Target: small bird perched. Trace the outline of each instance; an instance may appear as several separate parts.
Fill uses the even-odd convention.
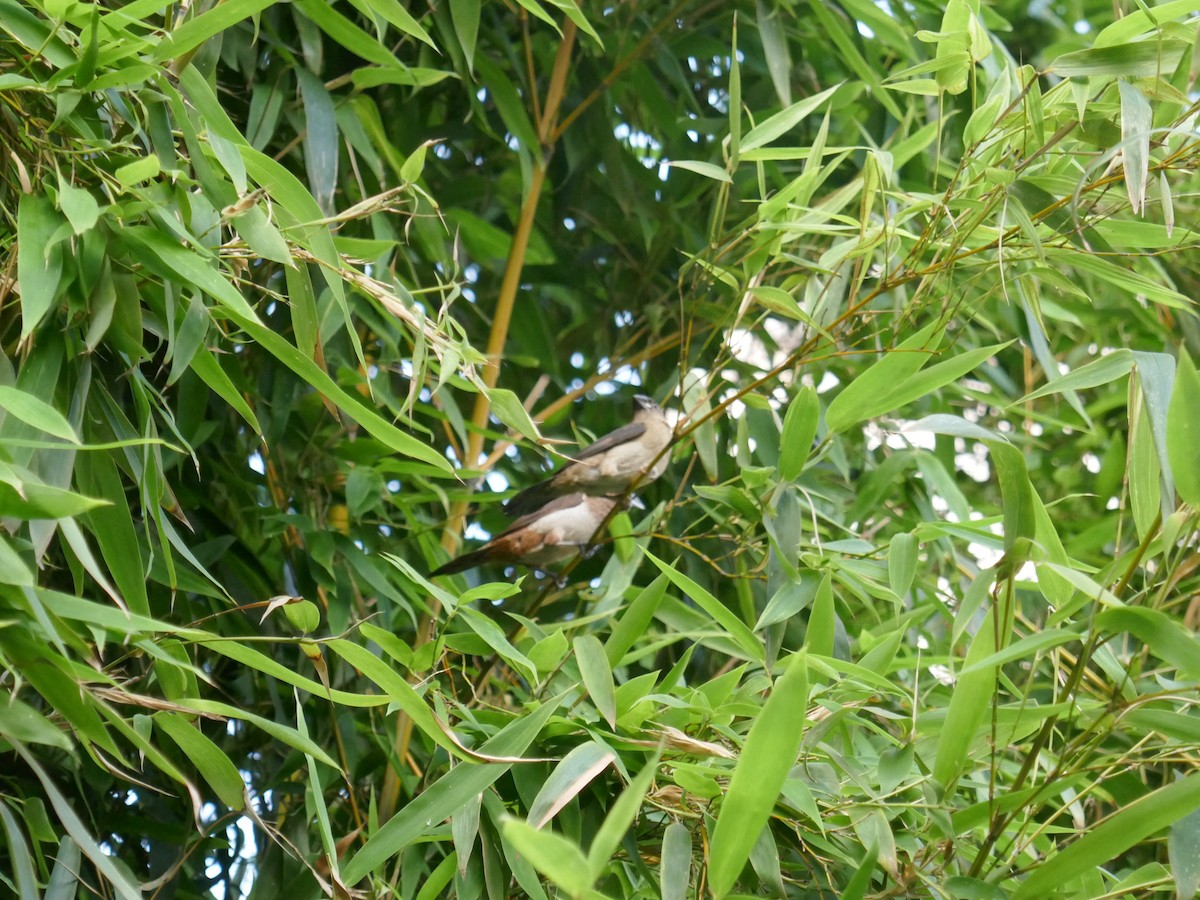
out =
[[[516,563],[537,567],[569,557],[587,544],[617,503],[617,498],[592,496],[577,492],[553,500],[538,510],[515,521],[510,527],[476,550],[453,559],[432,572],[431,576],[455,573],[490,562],[507,564]]]
[[[663,452],[673,439],[673,431],[662,408],[649,396],[639,394],[634,397],[635,410],[632,422],[605,435],[573,456],[572,461],[549,478],[523,490],[507,501],[504,509],[511,515],[526,515],[556,497],[575,490],[596,495],[623,493],[636,480],[641,484],[652,482],[662,475],[669,463],[668,454]]]

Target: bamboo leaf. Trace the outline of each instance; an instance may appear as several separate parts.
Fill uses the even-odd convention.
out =
[[[1181,351],[1176,370],[1174,385],[1167,414],[1166,433],[1167,453],[1179,497],[1194,508],[1200,509],[1200,376],[1186,351]]]
[[[583,683],[597,709],[612,728],[616,728],[616,711],[615,688],[613,677],[603,646],[594,635],[587,634],[576,637],[573,642],[576,660],[579,667]]]
[[[776,804],[785,779],[796,759],[806,719],[808,698],[808,664],[806,654],[800,653],[789,658],[785,672],[776,682],[771,694],[750,730],[719,811],[709,853],[709,878],[713,896],[719,899],[729,893]]]
[[[1116,857],[1136,844],[1200,809],[1200,775],[1193,774],[1145,794],[1128,804],[1099,824],[1091,826],[1087,833],[1052,856],[1028,875],[1011,895],[1014,900],[1045,896],[1059,885],[1065,884]]]
[[[354,883],[386,862],[398,852],[427,831],[430,826],[449,817],[472,797],[476,796],[492,784],[511,768],[511,764],[475,764],[467,763],[456,767],[420,792],[408,804],[370,836],[365,844],[342,868],[343,879],[348,883]],[[477,749],[482,754],[508,757],[523,754],[558,707],[559,699],[545,702],[533,712],[516,718]]]

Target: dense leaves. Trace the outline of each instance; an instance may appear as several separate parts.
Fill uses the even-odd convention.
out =
[[[0,682],[0,885],[19,896],[726,896],[1102,896],[1196,889],[1197,638],[1200,346],[1196,315],[1196,3],[1100,4],[794,2],[626,4],[238,0],[178,7],[0,0]],[[650,393],[678,417],[669,470],[554,578],[497,567],[431,581],[430,570],[506,522],[499,502],[577,446],[627,421],[633,392]]]

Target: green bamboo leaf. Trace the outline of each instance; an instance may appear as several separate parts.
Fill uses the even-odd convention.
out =
[[[233,810],[244,808],[245,786],[237,767],[220,749],[193,724],[177,713],[161,712],[154,716],[155,724],[173,740],[187,759],[191,761],[224,805]]]
[[[119,868],[91,835],[85,824],[76,813],[68,800],[57,787],[34,755],[20,741],[11,741],[12,747],[33,772],[66,831],[115,893],[122,900],[142,900],[143,894],[138,885],[129,878],[123,868]]]
[[[269,352],[329,399],[339,408],[380,441],[398,453],[424,462],[448,474],[453,474],[453,468],[441,454],[385,420],[335,383],[326,372],[274,331],[256,322],[247,321],[240,323],[242,328]]]
[[[310,738],[291,727],[231,705],[215,701],[197,698],[183,698],[178,701],[178,705],[191,712],[222,716],[248,722],[285,745],[291,747],[301,753],[311,756],[336,770],[341,772],[341,767],[325,750]],[[344,702],[335,698],[335,702]]]
[[[49,200],[39,194],[22,194],[18,200],[17,223],[17,277],[20,288],[20,302],[22,318],[21,341],[25,340],[47,315],[58,293],[63,264],[63,252],[61,242],[56,238],[64,221],[53,208]]]
[[[346,306],[345,289],[340,273],[342,263],[328,226],[322,223],[323,213],[316,201],[298,178],[280,163],[251,146],[233,123],[208,84],[194,67],[188,67],[179,76],[180,83],[186,91],[188,99],[211,136],[215,134],[237,148],[247,172],[254,181],[267,191],[274,203],[277,224],[289,238],[314,254],[322,264],[320,270],[350,329],[350,335],[356,335]],[[180,118],[188,118],[188,111],[179,95],[170,95]],[[356,352],[361,358],[361,348],[356,345]]]
[[[537,682],[537,670],[533,663],[509,641],[503,630],[498,626],[494,620],[468,605],[470,599],[456,607],[456,613],[464,619],[470,629],[504,660],[518,670],[531,683]]]
[[[114,176],[124,191],[128,192],[132,188],[144,182],[156,178],[161,172],[161,162],[156,155],[148,155],[117,168],[114,172]]]
[[[369,837],[366,843],[341,869],[344,883],[354,883],[390,860],[402,849],[452,815],[471,799],[485,790],[512,767],[509,763],[479,764],[466,763],[459,765],[414,796],[412,800]],[[477,749],[479,753],[497,757],[513,757],[524,753],[561,703],[561,696],[547,701],[535,710],[517,717]]]
[[[815,595],[805,635],[804,647],[810,652],[819,656],[833,656],[836,631],[836,616],[831,577],[827,572],[822,578]]]
[[[341,883],[339,871],[340,856],[333,834],[327,805],[325,801],[325,790],[322,785],[321,772],[314,757],[310,754],[306,754],[306,764],[308,771],[308,783],[306,787],[308,805],[315,810],[319,833],[332,880],[336,883]],[[301,699],[297,694],[295,700],[297,723],[297,732],[305,739],[310,738]]]
[[[1200,376],[1186,350],[1181,350],[1176,370],[1174,385],[1167,413],[1166,432],[1167,453],[1177,492],[1182,500],[1195,509],[1200,509]]]
[[[729,56],[729,72],[727,113],[729,122],[728,158],[730,166],[736,168],[740,159],[742,131],[741,119],[743,115],[740,54],[738,46],[738,21],[735,16],[731,25],[731,46]]]
[[[1177,364],[1173,355],[1161,352],[1133,351],[1137,380],[1141,388],[1140,392],[1141,406],[1138,418],[1143,419],[1148,426],[1152,438],[1158,473],[1161,480],[1161,491],[1168,503],[1172,501],[1176,490],[1173,470],[1170,459],[1168,441],[1169,412],[1176,379]]]
[[[584,15],[578,0],[547,0],[554,6],[565,14],[579,30],[593,39],[596,43],[599,49],[603,50],[604,44],[599,34]]]
[[[538,0],[517,0],[521,7],[554,29],[561,36],[561,31],[557,24],[547,11],[543,8]]]
[[[368,62],[397,67],[401,66],[400,61],[374,38],[323,0],[295,0],[294,4],[304,15],[324,32],[335,42]]]
[[[940,60],[948,58],[963,60],[956,68],[939,70],[937,81],[941,88],[951,94],[960,94],[966,89],[968,77],[973,65],[970,49],[970,27],[973,14],[972,9],[965,0],[949,0],[944,8],[940,28],[935,35],[918,34],[919,39],[932,40],[936,43],[936,57]]]
[[[966,664],[959,674],[963,676],[1004,665],[1016,660],[1035,656],[1048,649],[1081,640],[1080,635],[1075,632],[1056,629],[1047,629],[1018,640],[1000,651],[980,660]]]
[[[343,639],[337,639],[325,643],[329,648],[386,692],[391,700],[409,716],[415,726],[428,738],[454,756],[465,759],[465,754],[447,735],[428,705],[408,682],[385,662],[363,647]]]
[[[618,667],[627,653],[644,634],[664,598],[669,581],[665,575],[660,574],[647,586],[641,589],[637,596],[612,627],[605,644],[605,651],[610,667]]]
[[[786,134],[813,112],[819,108],[842,87],[840,83],[823,91],[795,103],[768,118],[751,129],[742,137],[741,150],[747,152],[769,144]]]
[[[692,439],[703,468],[712,480],[717,480],[719,476],[718,455],[719,451],[717,430],[713,421],[707,418],[712,410],[704,378],[694,369],[684,378],[684,389],[683,406],[689,418],[700,423],[692,432]]]
[[[1200,890],[1200,809],[1189,814],[1171,824],[1168,839],[1168,858],[1178,897],[1194,897]]]
[[[1127,78],[1164,76],[1173,72],[1190,47],[1184,41],[1172,39],[1156,39],[1109,46],[1096,46],[1083,50],[1066,53],[1056,57],[1048,69],[1061,77],[1118,76]]]
[[[482,793],[469,798],[460,809],[451,817],[451,830],[457,861],[461,861],[458,867],[459,875],[465,875],[467,871],[474,846],[479,833],[480,811],[483,799]]]
[[[929,395],[975,370],[989,359],[995,356],[1011,345],[1013,341],[984,347],[969,351],[931,365],[911,375],[879,399],[878,406],[886,405],[891,409],[901,409],[916,400]]]
[[[479,31],[481,0],[450,0],[450,13],[456,36],[466,61],[469,73],[474,71],[474,60],[477,37]]]
[[[782,23],[784,16],[783,10],[777,7],[771,8],[762,0],[756,0],[756,19],[768,70],[777,95],[782,105],[786,107],[791,105],[791,88],[792,66],[786,33]]]
[[[328,216],[334,213],[334,194],[337,183],[339,152],[339,134],[333,102],[321,79],[303,67],[296,69],[305,117],[305,127],[303,144],[305,164],[310,190],[324,214]]]
[[[75,900],[82,854],[79,845],[68,835],[62,835],[55,856],[55,864],[45,891],[44,900]]]
[[[76,493],[47,485],[32,480],[9,477],[0,472],[0,516],[10,516],[20,520],[41,519],[67,520],[105,505],[105,501],[80,495]]]
[[[233,217],[232,224],[251,250],[262,258],[274,261],[290,267],[295,266],[289,246],[279,231],[270,221],[260,205],[255,205]]]
[[[51,406],[37,397],[18,388],[0,385],[0,411],[24,422],[43,432],[63,439],[73,444],[80,444],[80,440],[74,429],[63,415]]]
[[[732,183],[732,177],[725,169],[715,164],[703,161],[691,160],[674,160],[668,162],[668,167],[689,171],[719,182]]]
[[[844,19],[837,17],[822,0],[810,0],[809,8],[814,15],[821,33],[830,39],[832,48],[844,63],[860,79],[870,92],[872,97],[880,103],[890,115],[899,121],[904,119],[904,113],[894,99],[887,92],[882,85],[878,67],[867,60],[858,48],[850,34]]]
[[[8,539],[0,533],[0,584],[30,587],[34,586],[34,575],[22,557],[12,546]]]
[[[599,880],[615,857],[618,849],[634,821],[653,782],[659,757],[655,755],[643,768],[611,806],[600,828],[596,833],[588,850],[587,862],[593,882]]]
[[[573,644],[576,660],[579,667],[583,683],[597,709],[612,728],[616,728],[616,708],[614,679],[604,649],[598,638],[591,634],[584,634],[575,638]]]
[[[436,50],[437,46],[427,32],[398,0],[352,0],[353,5],[369,16],[373,12],[403,33],[416,38]]]
[[[231,28],[242,20],[256,15],[271,5],[274,0],[226,0],[187,20],[163,39],[151,55],[153,62],[161,62],[179,57],[198,47],[207,40]]]
[[[412,87],[428,87],[445,80],[459,77],[453,71],[413,66],[409,66],[401,68],[389,66],[365,66],[355,70],[351,75],[351,81],[355,88],[363,90],[382,85],[396,85]],[[399,172],[401,166],[392,159],[395,148],[388,147],[386,153],[389,162]],[[351,102],[358,108],[366,98],[360,97]],[[404,181],[413,180],[400,176]]]
[[[47,745],[69,753],[73,748],[73,743],[60,727],[56,727],[40,712],[16,697],[9,697],[0,707],[0,738]]]
[[[1049,896],[1059,887],[1087,874],[1136,845],[1200,809],[1200,775],[1192,774],[1173,783],[1140,796],[1097,825],[1091,825],[1085,834],[1039,864],[1011,893],[1012,900],[1024,900]]]
[[[817,430],[820,411],[819,401],[815,389],[810,386],[804,386],[790,403],[784,418],[780,452],[779,469],[781,478],[786,481],[792,481],[800,475],[809,456]]]
[[[895,408],[887,398],[898,384],[905,382],[925,365],[941,340],[941,332],[936,323],[932,323],[902,342],[857,376],[830,403],[826,412],[826,425],[831,433],[839,433],[860,422]]]
[[[30,53],[37,53],[57,68],[66,68],[77,62],[75,52],[57,34],[58,29],[43,18],[34,14],[31,7],[15,0],[0,0],[0,29],[9,34]]]
[[[534,152],[539,145],[537,132],[529,118],[525,103],[510,78],[484,55],[480,55],[476,60],[479,77],[491,95],[505,128],[519,141],[521,149],[527,152]]]
[[[1051,263],[1072,267],[1084,273],[1092,275],[1122,290],[1132,298],[1143,297],[1173,309],[1190,312],[1194,305],[1192,300],[1161,281],[1146,277],[1135,271],[1128,265],[1120,265],[1092,253],[1081,253],[1048,246],[1045,254]]]
[[[1020,450],[1006,443],[991,442],[987,445],[999,479],[1003,503],[1005,552],[1010,554],[1017,553],[1020,545],[1033,539],[1036,529],[1036,512],[1033,501],[1034,494],[1023,455]],[[1009,560],[1014,572],[1020,566],[1015,558]]]
[[[73,186],[60,175],[58,187],[58,203],[76,235],[80,235],[94,227],[99,217],[99,205],[89,191]]]
[[[1135,86],[1124,80],[1119,80],[1118,85],[1121,102],[1121,116],[1123,167],[1125,180],[1132,209],[1135,214],[1141,213],[1145,205],[1150,155],[1149,147],[1152,127],[1152,110],[1145,97]]]
[[[1130,710],[1121,717],[1122,723],[1140,731],[1155,731],[1173,740],[1190,744],[1200,743],[1200,718],[1190,714],[1161,709],[1153,709],[1146,707],[1137,707]]]
[[[128,612],[115,608],[111,605],[46,589],[38,589],[37,596],[50,612],[59,617],[88,624],[109,631],[123,639],[143,634],[173,633],[186,638],[204,638],[213,636],[199,629],[191,629],[133,612]]]
[[[1086,389],[1109,383],[1128,374],[1133,369],[1134,357],[1128,349],[1119,348],[1114,351],[1075,369],[1064,375],[1055,377],[1042,387],[1013,402],[1010,407],[1015,407],[1051,394]]]
[[[134,613],[149,617],[150,611],[143,558],[126,493],[111,453],[95,451],[80,455],[75,466],[79,486],[108,504],[88,513],[85,520],[97,543],[105,565],[122,597]]]
[[[1108,608],[1097,615],[1094,621],[1096,628],[1102,631],[1129,632],[1143,641],[1153,654],[1177,667],[1184,678],[1194,679],[1200,676],[1200,639],[1181,622],[1162,611],[1139,607]]]
[[[1097,34],[1093,45],[1097,47],[1107,47],[1124,43],[1145,33],[1158,32],[1165,23],[1191,14],[1200,10],[1200,0],[1170,0],[1150,6],[1132,10],[1106,26]]]
[[[123,754],[106,727],[97,709],[99,705],[91,693],[80,689],[77,672],[72,669],[72,661],[57,649],[51,653],[47,652],[47,645],[52,642],[50,635],[26,629],[7,628],[5,632],[6,641],[5,648],[6,656],[19,668],[23,679],[31,685],[55,714],[63,719],[76,740],[93,744],[119,759],[123,759]]]
[[[183,321],[177,329],[169,348],[168,355],[171,365],[167,380],[168,385],[173,384],[186,372],[208,335],[212,319],[199,291],[191,291]]]
[[[1039,497],[1035,493],[1032,498],[1035,509],[1036,525],[1035,538],[1037,545],[1044,551],[1036,556],[1035,565],[1038,588],[1053,609],[1059,611],[1068,606],[1075,589],[1052,568],[1051,564],[1070,568],[1071,562],[1062,542],[1053,520]]]
[[[958,674],[944,720],[938,728],[937,750],[932,772],[934,779],[948,792],[961,773],[969,767],[968,753],[980,725],[991,706],[996,683],[996,666],[976,667],[978,663],[993,656],[996,650],[995,611],[994,606],[987,613],[976,633],[964,661],[964,669],[972,669],[969,674]]]
[[[1163,480],[1151,417],[1142,391],[1133,395],[1130,404],[1130,448],[1128,460],[1128,477],[1130,504],[1136,529],[1140,540],[1145,540],[1161,512]]]
[[[801,652],[789,658],[785,672],[776,682],[768,699],[753,724],[741,752],[728,789],[721,804],[709,851],[709,879],[713,896],[719,900],[731,890],[777,801],[788,772],[795,763],[806,721],[808,698],[808,662],[806,654]]]
[[[219,396],[250,425],[256,434],[262,435],[262,428],[257,418],[244,397],[232,382],[221,366],[215,355],[204,347],[200,347],[191,359],[191,368],[202,381]]]
[[[543,875],[573,898],[581,897],[591,887],[592,879],[585,856],[576,844],[564,837],[549,831],[540,831],[517,819],[509,818],[502,822],[502,836]]]
[[[492,388],[486,390],[491,411],[504,425],[530,440],[540,442],[541,436],[534,422],[515,393],[506,389]]]
[[[327,698],[333,702],[357,708],[375,707],[388,704],[389,696],[359,694],[328,688],[318,682],[303,676],[248,645],[233,641],[205,640],[200,643],[209,649],[272,677],[319,697]]]
[[[852,809],[850,813],[855,834],[862,846],[873,848],[875,852],[866,858],[877,860],[887,872],[895,874],[898,870],[895,835],[884,812],[877,807]]]
[[[532,828],[539,829],[546,824],[567,804],[598,777],[616,760],[616,755],[610,748],[596,741],[589,741],[575,747],[554,767],[529,806],[528,821]]]
[[[689,895],[689,888],[691,881],[692,845],[691,834],[687,826],[678,821],[673,821],[666,829],[663,838],[659,875],[662,900],[685,900]]]
[[[765,652],[762,644],[744,622],[715,597],[691,579],[647,550],[644,555],[652,561],[667,578],[689,597],[715,621],[725,629],[736,644],[750,659],[761,663],[765,662]]]
[[[914,534],[901,532],[893,536],[890,542],[888,554],[888,570],[889,584],[894,594],[899,598],[904,598],[911,587],[917,570],[919,549],[919,542]]]
[[[121,236],[138,261],[162,277],[198,288],[217,301],[239,324],[244,321],[261,324],[256,314],[233,284],[222,276],[214,264],[215,260],[209,259],[173,240],[160,230],[145,226],[131,226],[122,231]]]
[[[770,626],[789,619],[811,605],[815,598],[817,584],[812,578],[801,575],[799,579],[786,581],[770,599],[755,625],[753,631],[759,632]]]

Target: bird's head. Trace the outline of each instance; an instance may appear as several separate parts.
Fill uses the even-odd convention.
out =
[[[650,396],[642,394],[638,394],[633,397],[635,410],[648,411],[660,410],[658,403]]]

